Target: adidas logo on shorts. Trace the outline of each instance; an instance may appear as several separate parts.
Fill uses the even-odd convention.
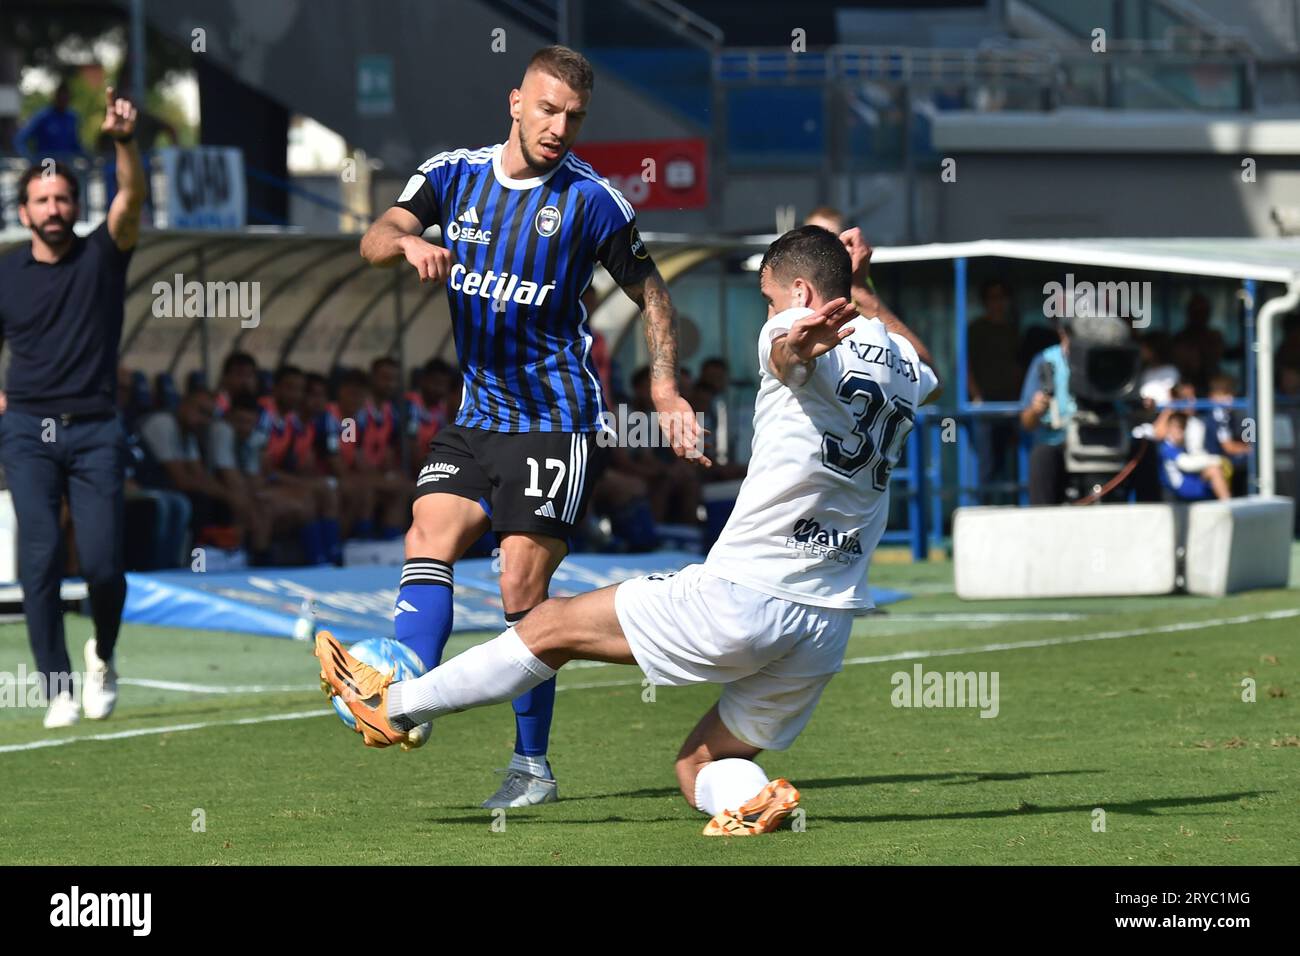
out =
[[[534,513],[539,516],[551,518],[556,518],[556,515],[553,502],[548,500],[544,505],[536,509]]]

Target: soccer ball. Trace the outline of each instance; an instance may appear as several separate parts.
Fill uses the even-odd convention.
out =
[[[348,651],[359,660],[384,673],[392,675],[395,680],[409,680],[421,676],[427,670],[419,657],[411,648],[391,638],[375,637],[363,640],[351,646]],[[331,703],[340,719],[349,729],[356,731],[355,718],[340,697],[331,697]],[[427,740],[429,725],[425,723],[411,733],[413,746],[417,746]]]

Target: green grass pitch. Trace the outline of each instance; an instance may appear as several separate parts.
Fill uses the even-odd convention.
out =
[[[538,863],[1053,864],[1295,864],[1300,853],[1300,574],[1288,590],[1260,591],[1222,599],[1176,598],[962,603],[952,594],[950,565],[883,565],[873,567],[872,582],[913,591],[914,597],[856,625],[845,670],[832,682],[808,730],[790,751],[760,756],[764,769],[800,785],[805,813],[798,827],[755,840],[704,839],[703,820],[676,792],[671,761],[682,737],[716,698],[717,688],[658,688],[652,699],[632,667],[577,666],[562,672],[552,750],[563,802],[494,818],[476,805],[496,788],[514,738],[507,705],[447,718],[421,752],[369,751],[325,709],[307,644],[221,633],[127,627],[117,661],[126,683],[112,720],[44,732],[39,709],[0,707],[0,864]],[[893,675],[919,662],[926,670],[998,672],[999,714],[988,720],[973,709],[911,709],[892,706]],[[22,624],[0,625],[0,671],[31,663]],[[67,617],[74,661],[89,631],[86,619]],[[453,639],[451,654],[489,635]],[[1247,677],[1256,681],[1256,702],[1242,701]]]

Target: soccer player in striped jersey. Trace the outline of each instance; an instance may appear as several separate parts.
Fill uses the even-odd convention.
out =
[[[507,624],[515,624],[547,597],[549,580],[568,550],[567,537],[582,518],[595,480],[595,439],[603,404],[582,297],[599,262],[644,313],[654,402],[675,453],[707,466],[691,406],[678,392],[674,310],[666,287],[636,229],[634,208],[571,149],[587,112],[593,81],[591,65],[574,50],[552,45],[533,55],[520,86],[509,93],[510,133],[501,145],[441,152],[420,165],[390,209],[371,226],[361,243],[362,256],[378,267],[407,262],[424,281],[445,282],[464,385],[462,402],[454,424],[436,434],[420,473],[395,614],[395,634],[430,667],[438,666],[452,625],[453,563],[490,528],[500,537],[501,594]],[[555,691],[552,679],[515,699],[517,743],[504,783],[484,807],[523,806],[557,800],[558,790],[546,755]],[[433,225],[441,228],[443,245],[430,244],[421,235]]]

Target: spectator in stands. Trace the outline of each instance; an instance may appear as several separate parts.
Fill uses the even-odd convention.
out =
[[[700,415],[700,422],[706,431],[703,452],[714,464],[702,474],[702,480],[708,482],[735,480],[745,477],[747,466],[737,462],[736,430],[732,425],[728,400],[730,381],[729,367],[725,359],[716,355],[702,362],[697,380],[683,394],[693,395],[693,406]]]
[[[182,397],[175,412],[159,410],[143,418],[138,426],[141,459],[135,470],[135,476],[140,485],[154,494],[158,503],[158,525],[154,532],[160,548],[170,545],[171,560],[166,566],[176,566],[178,553],[188,553],[188,532],[212,525],[240,525],[233,515],[242,512],[241,502],[219,481],[207,465],[205,451],[214,412],[214,398],[206,388],[195,388]]]
[[[248,352],[236,351],[231,353],[224,359],[216,400],[216,411],[219,417],[224,415],[229,406],[231,396],[235,394],[246,393],[256,396],[260,392],[257,362]]]
[[[337,390],[338,400],[331,410],[342,425],[338,457],[341,479],[367,488],[372,503],[370,511],[360,516],[360,528],[371,526],[378,520],[381,539],[390,540],[403,536],[409,521],[413,483],[396,468],[397,457],[393,447],[395,428],[392,417],[381,419],[369,397],[372,379],[359,370],[349,370],[341,376]]]
[[[1236,384],[1231,376],[1220,374],[1210,378],[1208,399],[1215,404],[1213,408],[1199,415],[1205,423],[1205,451],[1226,457],[1231,466],[1229,481],[1234,496],[1243,496],[1248,493],[1247,482],[1247,468],[1251,447],[1249,443],[1243,440],[1244,422],[1240,413],[1231,407],[1235,399]]]
[[[1288,369],[1300,375],[1300,313],[1291,313],[1282,324],[1281,342],[1275,354],[1275,378],[1280,390],[1284,374]]]
[[[408,441],[410,446],[408,456],[414,472],[429,454],[430,444],[435,436],[453,420],[448,411],[453,386],[456,378],[454,369],[441,359],[433,358],[419,370],[417,388],[407,394],[406,399],[407,410],[406,415]]]
[[[213,422],[210,433],[209,458],[212,470],[226,491],[237,521],[243,524],[245,544],[255,565],[272,564],[274,536],[296,533],[305,537],[304,530],[316,520],[312,499],[268,482],[261,470],[266,438],[260,427],[265,411],[251,392],[237,392],[231,395],[225,419]],[[305,541],[303,551],[309,551],[311,546]]]
[[[1138,391],[1141,398],[1149,407],[1167,404],[1172,399],[1173,391],[1179,380],[1178,368],[1170,361],[1170,344],[1167,334],[1160,332],[1151,332],[1139,338],[1139,344],[1142,369],[1139,380]]]
[[[1218,372],[1225,348],[1222,334],[1210,326],[1210,301],[1204,294],[1197,292],[1192,295],[1187,305],[1186,326],[1174,336],[1172,343],[1172,357],[1179,370],[1181,378],[1192,383],[1199,393],[1203,393],[1207,390],[1210,378]]]
[[[967,332],[968,382],[971,401],[975,403],[992,402],[1016,402],[1019,396],[1025,370],[1019,360],[1018,319],[1012,315],[1010,289],[1004,281],[995,278],[984,282],[980,291],[983,313],[969,323]],[[1013,417],[976,417],[973,430],[979,464],[979,481],[982,487],[997,481],[1010,482],[1014,474],[1014,459],[1018,438],[1017,420]],[[985,499],[991,502],[1002,500],[1000,495]]]
[[[838,236],[845,230],[845,218],[842,212],[833,206],[821,205],[812,210],[805,219],[803,224],[820,226]]]
[[[265,437],[262,466],[262,474],[268,483],[287,494],[309,498],[313,518],[302,528],[302,540],[308,564],[342,564],[342,550],[337,483],[329,476],[320,474],[315,467],[311,436],[300,415],[307,385],[304,373],[296,366],[282,365],[275,372],[271,394],[260,400],[263,413],[259,426]]]
[[[1166,409],[1164,427],[1156,426],[1165,436],[1159,447],[1161,465],[1160,482],[1179,501],[1196,501],[1214,498],[1225,500],[1231,497],[1227,476],[1231,468],[1223,457],[1205,452],[1192,453],[1185,446],[1187,425],[1190,417],[1184,412]]]
[[[70,86],[66,79],[59,83],[50,104],[35,113],[27,123],[15,134],[14,141],[15,151],[23,155],[33,164],[38,164],[47,157],[62,162],[87,158],[80,140],[80,119],[77,113],[70,108]]]
[[[144,383],[144,378],[119,365],[117,380],[117,398],[118,416],[126,438],[128,453],[125,486],[125,527],[151,530],[151,535],[125,536],[127,570],[151,570],[176,567],[185,563],[191,511],[189,499],[182,493],[173,489],[146,488],[141,485],[139,472],[146,456],[138,429],[139,422],[149,415],[147,388],[137,393],[137,382]]]

